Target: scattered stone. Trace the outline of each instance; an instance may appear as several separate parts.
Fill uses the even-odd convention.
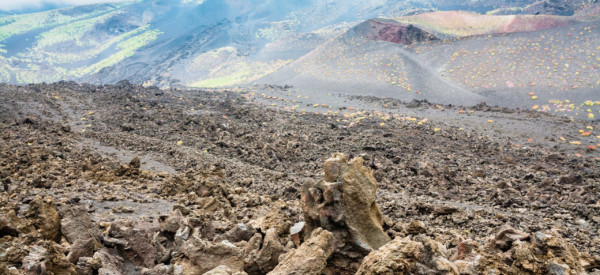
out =
[[[124,261],[122,257],[112,254],[107,248],[103,248],[98,251],[94,253],[93,258],[91,264],[92,268],[98,270],[98,275],[106,275],[125,274],[125,270],[123,268]]]
[[[257,263],[256,264],[260,252],[261,246],[263,242],[263,238],[260,233],[256,233],[248,242],[248,243],[244,250],[244,270],[250,274],[260,274],[260,269]]]
[[[363,261],[356,274],[359,275],[378,274],[459,274],[458,269],[455,264],[449,261],[445,256],[445,247],[439,243],[426,237],[415,240],[414,241],[407,237],[403,238],[397,238],[387,244],[376,251],[372,251]]]
[[[0,238],[6,236],[18,236],[18,232],[16,226],[9,221],[6,217],[0,217]]]
[[[155,233],[159,231],[159,228],[152,224],[146,223],[138,223],[136,224],[128,222],[114,222],[108,229],[109,237],[119,240],[121,242],[115,243],[121,251],[121,255],[131,262],[141,265],[147,268],[153,267],[158,262],[158,252],[156,247],[152,245],[152,240]]]
[[[285,213],[278,208],[270,212],[267,216],[263,218],[260,224],[260,228],[263,232],[267,232],[269,229],[273,228],[277,230],[278,235],[282,236],[288,233],[288,228],[290,227],[291,223],[288,218],[286,213]]]
[[[408,274],[415,268],[417,261],[424,249],[423,244],[416,242],[414,242],[407,238],[396,238],[379,249],[370,253],[363,261],[356,274],[358,275],[383,274]]]
[[[204,275],[244,275],[248,274],[242,271],[235,272],[231,270],[232,269],[227,266],[225,266],[221,265],[203,274]]]
[[[261,272],[263,274],[267,273],[275,268],[278,264],[279,256],[287,251],[285,247],[281,243],[277,234],[277,230],[273,228],[267,231],[264,238],[262,247],[257,256],[256,261],[258,268]]]
[[[179,210],[176,210],[172,211],[171,215],[159,217],[160,227],[160,232],[176,233],[179,228],[180,228],[182,221],[183,216],[181,212]]]
[[[573,244],[568,243],[555,232],[541,233],[543,232],[537,232],[530,238],[515,239],[505,254],[497,253],[493,249],[506,249],[506,246],[498,246],[495,241],[492,244],[492,250],[482,256],[476,269],[478,273],[487,274],[496,270],[513,274],[585,274],[585,269],[582,267],[591,260],[579,253]],[[503,235],[524,236],[522,232],[518,234],[512,233]],[[506,259],[501,259],[499,255],[505,255]],[[501,232],[507,232],[507,228],[503,228]]]

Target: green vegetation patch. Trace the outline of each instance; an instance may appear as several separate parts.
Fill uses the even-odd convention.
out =
[[[0,42],[15,35],[26,33],[37,29],[51,27],[72,22],[78,20],[95,17],[108,12],[116,10],[120,8],[131,4],[131,2],[108,5],[102,5],[92,12],[75,16],[70,16],[63,13],[64,9],[58,10],[53,10],[42,12],[29,14],[13,15],[0,17]]]
[[[138,35],[117,44],[117,48],[120,49],[118,52],[105,59],[86,68],[80,70],[78,69],[72,73],[75,75],[80,76],[96,73],[102,69],[106,67],[114,65],[131,56],[140,48],[144,46],[157,39],[157,37],[163,33],[156,29],[146,31]]]

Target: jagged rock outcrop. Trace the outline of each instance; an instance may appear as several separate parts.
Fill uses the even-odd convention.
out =
[[[317,183],[311,182],[303,186],[301,199],[306,226],[306,234],[310,234],[315,228],[321,227],[332,232],[337,242],[346,243],[351,243],[367,251],[375,250],[391,240],[383,230],[383,217],[375,201],[376,197],[377,183],[370,169],[363,165],[363,159],[359,157],[348,160],[345,154],[335,153],[331,158],[325,161],[325,179]]]

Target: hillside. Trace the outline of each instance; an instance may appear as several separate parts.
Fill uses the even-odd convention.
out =
[[[249,83],[279,69],[365,20],[376,18],[395,18],[410,14],[418,14],[403,20],[427,31],[427,24],[445,25],[449,21],[422,23],[430,20],[424,12],[435,10],[463,10],[483,13],[538,3],[534,1],[471,1],[464,5],[453,5],[452,1],[426,0],[408,2],[388,1],[337,1],[309,0],[300,2],[211,0],[203,1],[177,1],[142,0],[128,2],[71,7],[34,13],[23,13],[3,16],[0,20],[0,82],[17,83],[53,82],[60,80],[76,80],[95,83],[114,83],[125,78],[135,83],[164,87],[175,86],[224,86]],[[471,16],[480,26],[490,24],[489,16]],[[521,25],[531,25],[533,20],[525,19],[509,25],[520,31]],[[568,7],[583,16],[580,2],[572,2]],[[457,21],[446,32],[465,32],[455,28],[465,22]],[[569,24],[572,19],[555,20],[550,26]],[[551,7],[542,13],[557,14]],[[219,66],[212,68],[213,62],[218,62]],[[472,35],[479,33],[470,30]],[[586,11],[592,10],[586,5]]]

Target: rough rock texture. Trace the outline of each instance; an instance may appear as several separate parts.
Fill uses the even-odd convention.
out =
[[[61,226],[61,232],[70,243],[74,243],[80,240],[86,240],[90,239],[98,240],[100,235],[98,227],[91,219],[85,207],[76,205],[70,205],[65,207],[61,207],[60,212],[62,218],[60,222]]]
[[[298,248],[291,251],[281,256],[281,260],[274,270],[268,273],[271,275],[298,275],[302,274],[311,275],[320,275],[327,265],[327,260],[333,252],[334,246],[333,234],[329,231],[319,228],[312,231],[310,238]]]
[[[506,250],[510,248],[515,241],[521,241],[529,238],[529,234],[515,229],[509,226],[503,226],[496,235],[493,240],[493,245],[501,249]]]
[[[124,259],[117,255],[113,255],[107,248],[103,248],[93,254],[93,263],[91,264],[93,269],[97,269],[99,275],[105,275],[124,274],[124,267],[123,269]]]
[[[221,236],[221,238],[229,241],[233,243],[241,241],[247,241],[251,239],[256,233],[255,229],[242,223],[241,223],[239,224],[238,224],[234,227]]]
[[[599,161],[586,151],[574,151],[545,140],[551,151],[534,147],[534,142],[518,148],[495,137],[479,136],[476,126],[472,132],[448,128],[434,119],[424,124],[391,118],[381,127],[381,118],[368,115],[353,126],[344,128],[343,115],[331,114],[332,119],[308,112],[302,116],[247,104],[236,93],[148,89],[134,85],[118,91],[112,86],[62,84],[12,87],[0,84],[0,181],[9,183],[8,192],[0,192],[0,274],[26,274],[25,266],[58,274],[71,274],[73,265],[78,274],[134,274],[149,275],[202,274],[206,272],[264,274],[273,267],[282,274],[294,273],[354,274],[369,252],[397,251],[383,247],[367,252],[354,237],[346,217],[366,216],[379,224],[387,235],[417,243],[421,258],[391,252],[380,257],[403,259],[415,274],[459,273],[464,274],[556,274],[595,273],[600,267],[599,214]],[[378,181],[377,197],[383,218],[366,204],[357,214],[345,206],[343,167],[328,164],[325,182],[309,184],[323,203],[307,209],[316,216],[305,220],[301,198],[303,184],[323,179],[323,156],[336,151],[359,155]],[[501,110],[483,106],[471,108],[478,113],[468,119],[485,122],[489,117],[499,124]],[[319,248],[306,232],[328,232],[329,239]],[[533,114],[538,121],[561,127],[554,118]],[[46,219],[58,236],[42,237]],[[369,265],[386,271],[401,268],[384,262]],[[52,204],[44,201],[50,196],[59,210],[60,222],[56,222]],[[422,101],[419,109],[431,113],[436,106]],[[510,119],[522,119],[523,113],[502,113]],[[361,187],[361,196],[374,196],[371,188]],[[378,99],[370,103],[391,104],[396,101]],[[514,227],[517,232],[501,228],[505,223]],[[446,111],[458,111],[455,107],[439,106]],[[582,157],[571,156],[568,152],[582,153]],[[576,246],[579,252],[572,250],[566,241]],[[123,131],[120,125],[135,125]]]
[[[324,166],[325,175],[324,180],[318,182],[310,181],[303,185],[301,191],[301,199],[305,225],[305,236],[309,236],[315,228],[323,228],[333,233],[336,246],[334,253],[328,267],[329,272],[349,274],[354,273],[358,267],[361,259],[371,251],[377,249],[391,240],[383,230],[383,216],[376,203],[377,182],[373,176],[372,170],[363,165],[364,161],[361,157],[354,158],[349,161],[343,153],[335,153],[331,158],[325,161]],[[292,240],[298,242],[298,238],[292,236]]]
[[[335,153],[331,158],[325,161],[325,180],[318,183],[310,182],[302,187],[302,205],[307,229],[306,234],[310,234],[316,227],[321,227],[334,233],[337,241],[345,241],[340,231],[347,231],[355,244],[366,250],[376,250],[390,240],[382,229],[383,218],[376,201],[377,183],[371,170],[363,165],[364,160],[359,157],[348,160],[345,154]]]
[[[182,262],[184,269],[188,269],[191,274],[202,274],[222,265],[229,267],[233,272],[244,271],[244,266],[243,251],[239,248],[227,241],[223,241],[216,244],[203,240],[192,237],[185,243],[181,249],[185,257]]]
[[[274,269],[278,265],[279,256],[287,251],[287,250],[281,243],[277,234],[277,230],[275,228],[271,228],[266,233],[259,251],[258,252],[252,251],[247,254],[252,256],[244,258],[246,262],[251,264],[246,264],[246,271],[252,274],[264,274]],[[255,243],[251,241],[249,245],[255,249],[258,248]]]
[[[81,239],[74,242],[71,246],[69,252],[67,256],[68,260],[75,265],[81,257],[91,257],[96,249],[97,243],[95,239],[91,238],[85,240]]]
[[[231,270],[232,269],[226,266],[219,266],[203,274],[204,275],[244,275],[247,273],[243,272],[235,272]]]
[[[446,257],[445,247],[438,242],[426,237],[419,236],[412,240],[408,237],[402,238],[397,238],[387,244],[376,251],[371,252],[363,261],[356,275],[391,274],[460,274],[455,264],[449,261]]]
[[[158,228],[151,224],[145,223],[136,224],[127,222],[116,222],[109,225],[107,238],[104,238],[106,244],[108,242],[112,245],[126,258],[130,261],[146,267],[152,267],[156,264],[158,256],[157,248],[152,243],[152,237],[158,230]]]
[[[408,273],[413,270],[424,248],[422,244],[411,240],[407,238],[397,238],[375,251],[371,252],[363,261],[356,275],[379,274],[401,274]]]
[[[25,216],[30,220],[31,220],[33,225],[44,239],[58,241],[60,240],[60,222],[61,222],[58,210],[56,205],[51,197],[42,198],[41,196],[37,196],[30,202],[30,208]]]
[[[588,256],[580,254],[574,245],[567,242],[556,232],[537,232],[527,241],[514,240],[511,245],[509,251],[503,252],[497,247],[495,239],[490,242],[490,247],[479,260],[476,266],[476,271],[481,274],[495,274],[499,273],[522,274],[585,274],[584,266],[587,267],[595,260]]]
[[[6,217],[0,217],[0,237],[7,236],[5,235],[14,236],[18,236],[18,232],[16,226],[9,221]]]
[[[371,19],[355,27],[356,32],[365,35],[367,38],[378,41],[385,41],[405,45],[409,45],[415,43],[435,40],[439,39],[436,36],[421,29],[411,24],[405,24],[396,22],[392,20],[380,19]]]
[[[35,245],[32,246],[28,255],[24,257],[22,261],[23,265],[23,270],[29,274],[76,274],[75,267],[70,263],[65,255],[65,249],[61,246],[51,241],[41,241]]]

